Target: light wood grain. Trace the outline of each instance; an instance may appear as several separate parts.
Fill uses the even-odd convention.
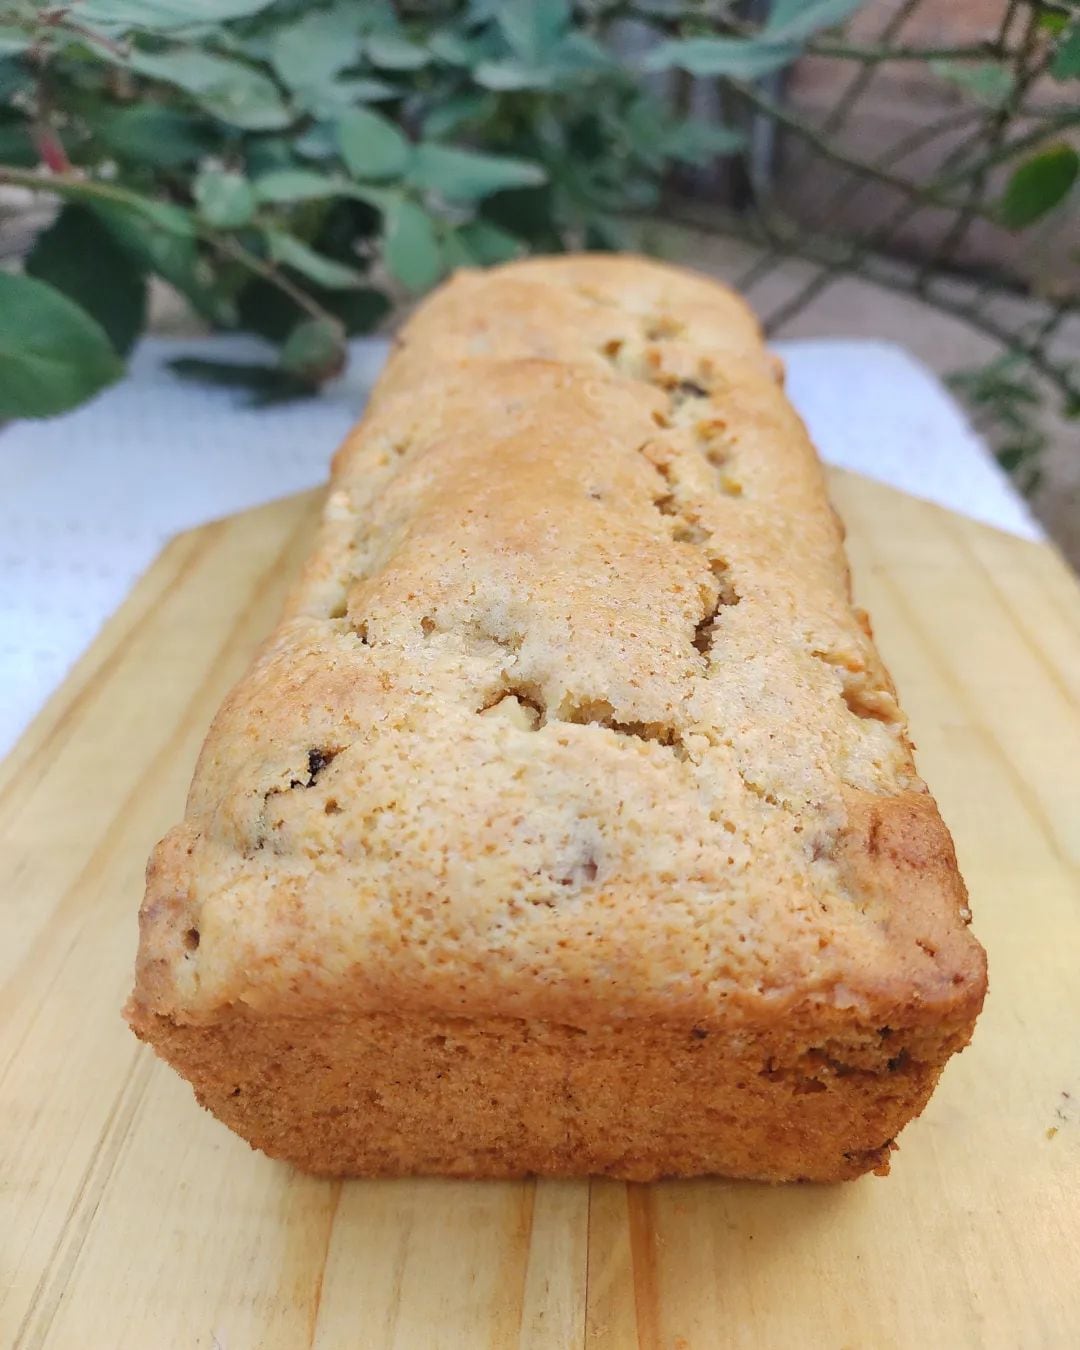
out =
[[[170,545],[0,771],[0,1346],[248,1349],[520,1346],[525,1350],[809,1346],[892,1347],[1075,1346],[1080,1335],[1080,689],[1080,594],[1051,549],[1010,538],[849,475],[834,475],[832,490],[847,524],[857,586],[912,718],[920,763],[953,830],[991,966],[991,994],[973,1046],[951,1066],[924,1117],[905,1133],[891,1176],[837,1187],[771,1188],[715,1180],[638,1188],[609,1182],[326,1182],[300,1176],[255,1154],[193,1105],[188,1088],[136,1043],[118,1017],[130,978],[143,865],[152,842],[179,815],[194,759],[213,710],[268,628],[309,542],[318,496],[293,499],[195,531]]]

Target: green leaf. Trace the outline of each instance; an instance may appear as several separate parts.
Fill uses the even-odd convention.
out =
[[[1060,204],[1070,192],[1080,171],[1080,157],[1075,149],[1063,142],[1043,150],[1018,168],[1010,179],[999,205],[999,217],[1006,228],[1017,230],[1025,228],[1044,216]]]
[[[398,200],[386,213],[385,261],[392,274],[410,290],[421,291],[433,285],[442,273],[443,267],[439,244],[431,220],[419,206],[409,200]]]
[[[0,162],[10,166],[25,168],[35,167],[40,160],[31,135],[32,123],[16,111],[0,108]]]
[[[432,34],[428,42],[429,49],[433,56],[444,63],[455,66],[468,66],[471,62],[472,56],[469,45],[460,34],[452,29],[441,29]]]
[[[335,127],[325,123],[317,123],[293,140],[293,147],[298,155],[308,159],[324,160],[335,158],[338,153],[338,140]]]
[[[551,59],[560,75],[589,75],[611,69],[615,64],[613,57],[601,44],[585,32],[575,31],[567,35],[554,52]]]
[[[316,387],[339,375],[344,368],[347,358],[343,326],[334,319],[317,318],[304,320],[294,328],[282,348],[280,360],[283,369],[307,383]]]
[[[460,267],[472,267],[494,265],[520,256],[524,250],[523,244],[512,235],[484,221],[474,221],[458,229],[448,231],[443,244],[444,261],[448,270]]]
[[[1056,81],[1063,81],[1080,77],[1080,21],[1073,24],[1057,49],[1050,67],[1050,73]]]
[[[274,172],[295,167],[296,163],[293,151],[293,138],[286,134],[251,136],[245,141],[246,161],[244,168],[244,176],[250,180]]]
[[[16,55],[28,49],[33,45],[34,37],[29,28],[13,24],[0,24],[0,55]]]
[[[209,127],[198,118],[169,107],[146,103],[120,108],[106,107],[101,116],[94,124],[94,129],[109,150],[120,159],[136,161],[161,167],[175,167],[194,162],[208,153],[213,147],[216,139]]]
[[[257,201],[271,203],[290,203],[325,199],[337,196],[348,190],[350,185],[339,178],[335,178],[306,169],[282,169],[262,175],[253,184]]]
[[[353,268],[322,255],[294,236],[275,230],[267,230],[265,234],[272,258],[292,268],[317,284],[333,290],[350,288],[362,284],[363,275]]]
[[[425,48],[398,35],[389,33],[371,35],[365,42],[365,51],[372,64],[378,68],[399,71],[412,71],[425,67],[431,60],[431,55]]]
[[[78,7],[78,20],[84,24],[137,29],[150,32],[165,32],[197,26],[222,23],[227,20],[251,16],[267,8],[274,0],[82,0]]]
[[[627,240],[622,226],[617,220],[597,214],[588,222],[585,234],[585,249],[600,251],[618,251],[626,248]]]
[[[697,37],[663,42],[645,59],[644,68],[649,71],[680,69],[699,77],[723,75],[738,78],[751,79],[778,70],[792,61],[801,53],[797,43],[721,37]]]
[[[344,325],[349,335],[370,333],[387,315],[393,306],[387,296],[373,288],[364,288],[354,291],[342,292],[330,297],[322,297],[321,301]]]
[[[945,61],[932,61],[930,66],[934,73],[963,89],[981,102],[992,107],[998,107],[1005,103],[1011,94],[1015,83],[1013,72],[1006,66],[993,63],[981,63],[975,64]]]
[[[507,261],[524,253],[524,244],[513,235],[483,220],[475,220],[462,227],[456,232],[459,239],[474,261],[481,265],[490,265]]]
[[[768,23],[763,31],[776,40],[787,42],[802,42],[820,31],[841,24],[865,4],[868,0],[775,0],[770,13]]]
[[[400,97],[403,91],[399,88],[384,81],[364,77],[330,80],[319,86],[299,92],[295,95],[303,108],[319,119],[336,119],[358,103],[380,102]]]
[[[177,87],[192,95],[208,111],[228,124],[250,130],[272,130],[289,125],[293,117],[272,79],[250,65],[192,47],[178,47],[160,53],[132,52],[128,64],[138,73]]]
[[[122,247],[94,211],[77,204],[67,204],[50,227],[39,236],[26,262],[27,273],[49,284],[71,300],[100,325],[119,354],[126,355],[145,324],[147,290],[145,277],[130,253]]]
[[[251,396],[250,402],[257,407],[308,397],[314,392],[312,386],[274,365],[264,363],[226,362],[194,357],[178,357],[168,363],[174,373],[182,378],[227,389],[247,391]]]
[[[528,89],[545,89],[553,83],[554,71],[511,60],[497,61],[482,61],[472,74],[475,82],[485,88],[500,92]]]
[[[401,131],[390,120],[369,109],[356,107],[338,121],[338,141],[342,156],[352,175],[361,180],[378,181],[398,177],[405,171],[412,154],[412,147]]]
[[[181,236],[192,236],[195,232],[194,222],[189,212],[182,208],[173,204],[148,198],[142,198],[136,202],[132,202],[131,208],[158,227],[170,233]]]
[[[271,281],[256,277],[243,286],[236,296],[237,322],[241,329],[254,333],[276,344],[283,342],[294,326],[304,317],[304,313],[294,300]]]
[[[737,129],[700,121],[691,120],[668,127],[660,137],[660,153],[673,159],[696,165],[706,164],[717,157],[735,154],[746,148],[746,135]]]
[[[144,218],[158,228],[175,235],[189,238],[195,233],[194,219],[187,210],[178,206],[136,193],[130,193],[123,202],[107,203],[101,199],[98,187],[94,182],[86,182],[68,182],[64,189],[64,197],[70,199],[84,198],[92,208],[104,210],[106,206]]]
[[[240,326],[276,343],[283,342],[292,330],[305,316],[294,300],[268,281],[257,279],[245,286],[238,296],[237,307]],[[389,299],[381,292],[369,286],[347,291],[327,291],[319,287],[311,287],[309,293],[312,298],[341,322],[349,335],[368,333],[379,324],[391,308]]]
[[[186,232],[177,232],[167,212],[147,212],[144,202],[139,209],[114,203],[94,202],[92,208],[124,248],[133,254],[144,270],[158,275],[177,289],[187,298],[197,312],[212,323],[227,324],[231,321],[230,309],[226,300],[212,284],[213,278],[204,270],[186,213],[174,208],[187,226]],[[165,207],[164,203],[148,203],[155,207]]]
[[[453,272],[461,268],[470,268],[475,266],[475,260],[465,244],[461,239],[458,231],[450,228],[446,233],[442,242],[442,260],[445,271]]]
[[[35,278],[0,272],[0,417],[46,417],[72,409],[118,378],[124,369],[102,327],[63,294]]]
[[[201,218],[209,224],[222,229],[234,229],[248,224],[255,213],[256,199],[251,184],[240,174],[209,169],[198,174],[193,185],[193,192]]]
[[[450,201],[473,201],[508,188],[539,185],[547,180],[547,174],[541,165],[525,160],[502,156],[489,155],[427,142],[416,147],[408,177],[413,183],[422,188],[438,192]]]
[[[496,100],[489,93],[467,92],[438,101],[427,113],[422,124],[423,136],[428,139],[437,139],[451,135],[472,123],[487,120],[495,116],[497,107]]]
[[[357,7],[339,5],[328,11],[311,13],[273,32],[269,44],[270,59],[276,72],[288,87],[295,91],[316,90],[356,61],[360,52],[360,25]]]
[[[358,185],[346,179],[305,169],[275,170],[260,176],[253,185],[256,197],[260,202],[284,204],[339,198],[349,198],[366,203],[380,210],[384,209],[388,198],[387,190]]]
[[[6,109],[9,114],[14,114],[14,97],[21,93],[31,94],[34,87],[33,74],[26,64],[13,55],[6,58],[0,51],[0,108]]]
[[[566,31],[571,17],[570,5],[565,0],[505,0],[494,9],[496,22],[513,54],[525,65],[543,65],[552,54]]]

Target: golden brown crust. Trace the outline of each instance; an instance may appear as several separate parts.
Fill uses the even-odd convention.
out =
[[[191,1079],[201,1103],[268,1155],[320,1174],[383,1176],[434,1173],[471,1177],[595,1174],[635,1181],[715,1173],[757,1180],[839,1181],[887,1168],[895,1134],[924,1106],[939,1076],[944,1057],[962,1044],[880,1028],[847,1027],[820,1041],[807,1040],[808,1027],[735,1034],[716,1029],[633,1021],[587,1031],[573,1026],[501,1018],[465,1019],[384,1013],[353,1017],[234,1019],[196,1028],[138,1012],[133,1027]]]
[[[338,454],[320,540],[278,629],[218,715],[199,762],[184,823],[163,840],[150,864],[132,1019],[234,1127],[260,1141],[254,1108],[220,1105],[209,1046],[241,1046],[289,1019],[318,1057],[319,1028],[334,1021],[340,1051],[392,1009],[420,1046],[423,1026],[453,1016],[484,1028],[546,1027],[602,1039],[614,1066],[653,1023],[678,1039],[695,1027],[779,1051],[793,1024],[803,1029],[802,1053],[836,1035],[889,1033],[923,1045],[918,1086],[897,1095],[895,1071],[868,1069],[859,1091],[845,1074],[829,1086],[831,1162],[763,1156],[756,1172],[715,1134],[665,1169],[656,1138],[649,1166],[663,1173],[708,1164],[744,1175],[838,1175],[834,1146],[861,1110],[881,1148],[879,1099],[917,1111],[947,1055],[966,1041],[986,988],[983,954],[967,930],[966,898],[947,832],[913,765],[903,720],[864,615],[852,608],[841,529],[826,499],[820,466],[741,300],[694,275],[632,258],[562,258],[458,276],[415,314],[360,426]],[[734,1083],[709,1058],[715,1110]],[[765,1116],[744,1126],[756,1149],[769,1132]],[[594,1144],[579,1143],[580,1167],[598,1165]],[[750,1112],[779,1109],[759,1093],[746,1098]],[[287,1154],[319,1168],[310,1143]],[[291,1110],[300,1120],[303,1083],[295,1082]],[[379,1167],[358,1145],[357,1168]]]

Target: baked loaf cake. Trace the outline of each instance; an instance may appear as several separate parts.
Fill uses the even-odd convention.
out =
[[[709,1173],[751,1178],[835,1180],[886,1169],[895,1134],[924,1107],[947,1058],[967,1043],[985,992],[985,972],[948,832],[914,767],[904,721],[864,616],[852,606],[841,527],[827,500],[821,468],[749,311],[729,290],[685,271],[627,256],[535,260],[453,278],[408,322],[362,422],[337,455],[319,541],[278,627],[216,718],[197,767],[184,822],[163,839],[150,861],[130,1022],[226,1124],[268,1154],[322,1174],[601,1174],[637,1180]]]

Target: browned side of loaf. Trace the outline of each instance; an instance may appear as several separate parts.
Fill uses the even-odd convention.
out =
[[[308,1171],[331,1175],[397,1176],[422,1173],[477,1177],[594,1174],[635,1181],[711,1174],[770,1181],[839,1181],[870,1171],[886,1172],[894,1135],[926,1104],[948,1055],[961,1047],[966,1033],[893,1033],[887,1028],[837,1028],[836,1036],[812,1043],[821,1027],[739,1034],[638,1021],[596,1030],[517,1019],[457,1019],[385,1013],[349,1018],[236,1018],[205,1027],[179,1026],[167,1019],[136,1017],[135,1028],[192,1081],[199,1101],[257,1148]]]

